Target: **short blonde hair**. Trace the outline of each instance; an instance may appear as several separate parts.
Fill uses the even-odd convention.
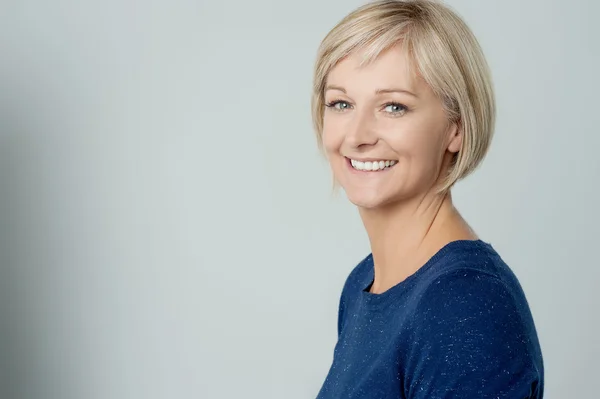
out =
[[[449,7],[433,0],[378,0],[360,7],[345,17],[326,35],[319,47],[314,72],[312,100],[312,116],[319,147],[323,151],[322,140],[324,108],[324,92],[329,72],[343,59],[360,48],[365,51],[364,65],[371,62],[387,49],[399,44],[409,57],[415,70],[442,100],[450,120],[457,123],[463,135],[462,144],[438,192],[444,192],[475,169],[485,157],[493,136],[496,110],[492,81],[488,65],[477,39],[463,20]]]

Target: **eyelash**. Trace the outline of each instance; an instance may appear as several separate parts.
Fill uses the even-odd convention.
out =
[[[388,102],[384,104],[382,108],[385,108],[389,106],[395,106],[401,108],[402,108],[402,110],[397,112],[389,112],[387,113],[394,116],[403,115],[409,110],[408,107],[400,103],[396,102]],[[334,107],[339,103],[345,103],[349,105],[351,104],[347,101],[341,100],[332,100],[332,101],[325,104],[325,106],[331,109],[336,112],[344,112],[344,109],[338,109]]]

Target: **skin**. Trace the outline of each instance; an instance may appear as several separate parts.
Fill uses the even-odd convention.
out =
[[[478,239],[475,234],[453,205],[450,192],[439,194],[434,191],[441,180],[442,172],[447,170],[454,154],[460,150],[462,137],[458,124],[450,121],[441,101],[423,79],[408,72],[409,61],[398,46],[384,52],[371,64],[360,67],[361,51],[348,55],[329,72],[325,92],[326,106],[323,123],[323,144],[335,179],[341,185],[350,201],[357,206],[370,241],[374,262],[374,281],[369,292],[379,294],[401,282],[417,270],[440,249],[450,241]],[[362,160],[393,160],[397,162],[393,167],[380,171],[357,171],[351,165],[349,159]]]

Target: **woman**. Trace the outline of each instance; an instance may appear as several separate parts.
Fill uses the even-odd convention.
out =
[[[450,190],[454,183],[474,170],[484,157],[491,141],[495,117],[495,104],[490,76],[483,53],[471,31],[453,11],[438,2],[385,0],[368,4],[347,15],[324,39],[319,49],[314,76],[313,117],[319,142],[330,164],[335,182],[343,188],[349,200],[357,206],[370,240],[371,253],[352,270],[345,283],[339,303],[338,336],[331,367],[317,398],[408,398],[412,399],[455,398],[542,398],[544,383],[543,359],[530,309],[517,278],[489,243],[481,241],[453,205]]]

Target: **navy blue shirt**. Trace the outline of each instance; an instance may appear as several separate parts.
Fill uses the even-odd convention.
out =
[[[423,266],[403,281],[380,294],[369,293],[374,277],[372,253],[353,269],[344,285],[339,304],[338,339],[333,352],[333,362],[316,399],[377,399],[381,398],[430,399],[542,398],[544,383],[543,360],[535,326],[525,295],[515,275],[490,244],[482,241],[459,240],[449,243],[439,251]]]

